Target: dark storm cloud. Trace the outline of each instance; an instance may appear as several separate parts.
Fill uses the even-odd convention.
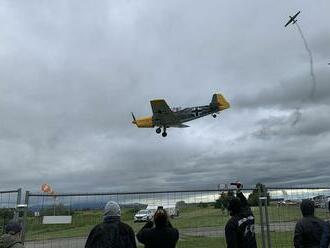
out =
[[[326,164],[330,161],[328,155],[329,145],[329,68],[324,66],[329,50],[328,15],[325,11],[329,6],[328,1],[320,1],[318,5],[299,1],[277,4],[254,1],[250,3],[209,1],[205,2],[177,1],[160,2],[144,1],[87,1],[83,3],[76,1],[30,1],[26,3],[19,1],[2,1],[0,19],[5,24],[0,29],[0,140],[1,188],[22,187],[37,191],[42,183],[47,181],[58,191],[125,191],[203,188],[215,188],[218,183],[227,183],[239,178],[251,186],[259,181],[275,184],[307,182],[308,178],[315,177],[315,183],[324,183],[328,178],[318,176],[320,172],[325,173]],[[171,106],[184,106],[208,104],[214,92],[222,92],[233,105],[216,119],[206,118],[192,122],[188,129],[170,129],[168,138],[164,139],[151,130],[134,128],[131,123],[131,111],[140,116],[151,114],[149,99],[164,97]],[[309,97],[311,88],[308,57],[295,29],[283,29],[283,23],[298,7],[302,12],[300,22],[314,56],[317,83],[313,102]],[[299,175],[294,173],[299,168],[304,172]]]

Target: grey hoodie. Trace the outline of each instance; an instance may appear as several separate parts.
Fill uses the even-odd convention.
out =
[[[22,242],[13,235],[7,234],[5,234],[0,237],[0,248],[24,248]]]

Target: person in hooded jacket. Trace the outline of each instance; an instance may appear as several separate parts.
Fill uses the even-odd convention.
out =
[[[300,208],[303,216],[303,218],[299,220],[296,224],[294,234],[294,248],[304,248],[308,247],[309,248],[320,247],[320,241],[322,236],[324,221],[314,216],[314,212],[315,206],[313,200],[306,199],[301,202]]]
[[[89,235],[84,248],[136,248],[135,234],[132,228],[128,225],[120,221],[121,211],[119,205],[113,201],[109,201],[106,205],[104,211],[104,218],[103,223],[96,225],[92,230]]]
[[[227,208],[231,217],[228,221],[225,227],[225,233],[227,248],[256,248],[257,246],[254,227],[254,216],[251,209],[248,204],[247,200],[244,195],[241,191],[242,185],[239,183],[237,183],[237,192],[236,197],[230,200],[229,204]]]
[[[147,222],[143,227],[137,234],[137,238],[139,242],[145,245],[145,248],[175,248],[177,242],[179,238],[179,233],[177,229],[173,228],[171,224],[168,219],[168,216],[165,210],[161,208],[158,208],[154,215],[154,223],[151,221]],[[153,226],[155,222],[155,227]]]
[[[330,222],[328,221],[324,224],[323,228],[323,232],[320,243],[320,248],[328,248],[330,243]]]
[[[16,222],[11,222],[5,226],[5,234],[0,237],[0,248],[24,248],[23,244],[21,240],[21,234],[22,228],[20,224]]]

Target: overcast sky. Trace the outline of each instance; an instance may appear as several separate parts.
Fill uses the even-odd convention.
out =
[[[268,185],[329,185],[330,175],[330,54],[330,4],[329,0],[309,1],[217,1],[182,1],[124,0],[109,1],[47,0],[30,1],[2,0],[0,7],[0,190],[22,188],[38,192],[42,183],[47,182],[57,191],[117,191],[203,189],[215,189],[219,183],[228,183],[239,179],[248,186],[262,182]],[[214,92],[222,93],[232,105],[215,120],[210,116],[190,122],[190,129],[168,129],[168,137],[163,138],[152,129],[139,129],[132,125],[130,111],[137,116],[151,115],[150,99],[164,98],[170,106],[190,106],[208,104]],[[313,96],[309,57],[297,28],[293,25],[283,28],[289,16],[299,11],[298,22],[313,54],[316,88]]]

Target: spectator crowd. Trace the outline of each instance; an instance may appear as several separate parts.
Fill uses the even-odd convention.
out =
[[[95,226],[90,232],[86,241],[85,248],[136,248],[138,242],[144,245],[145,248],[175,248],[179,238],[179,231],[173,226],[169,220],[168,213],[160,205],[155,212],[152,220],[149,221],[135,234],[132,228],[127,224],[121,221],[121,210],[119,204],[113,201],[109,201],[104,208],[103,217],[103,222]],[[236,196],[232,197],[227,207],[230,218],[225,226],[225,234],[226,244],[228,248],[257,248],[257,244],[255,232],[255,221],[253,213],[244,195],[241,191],[243,185],[236,183],[237,189]],[[314,201],[307,199],[301,201],[300,208],[303,217],[297,221],[294,232],[293,245],[296,248],[328,248],[330,243],[330,223],[323,220],[315,216],[315,210]],[[20,223],[11,220],[5,227],[5,232],[0,238],[0,248],[23,248],[24,246],[21,240],[22,232],[22,227]]]

